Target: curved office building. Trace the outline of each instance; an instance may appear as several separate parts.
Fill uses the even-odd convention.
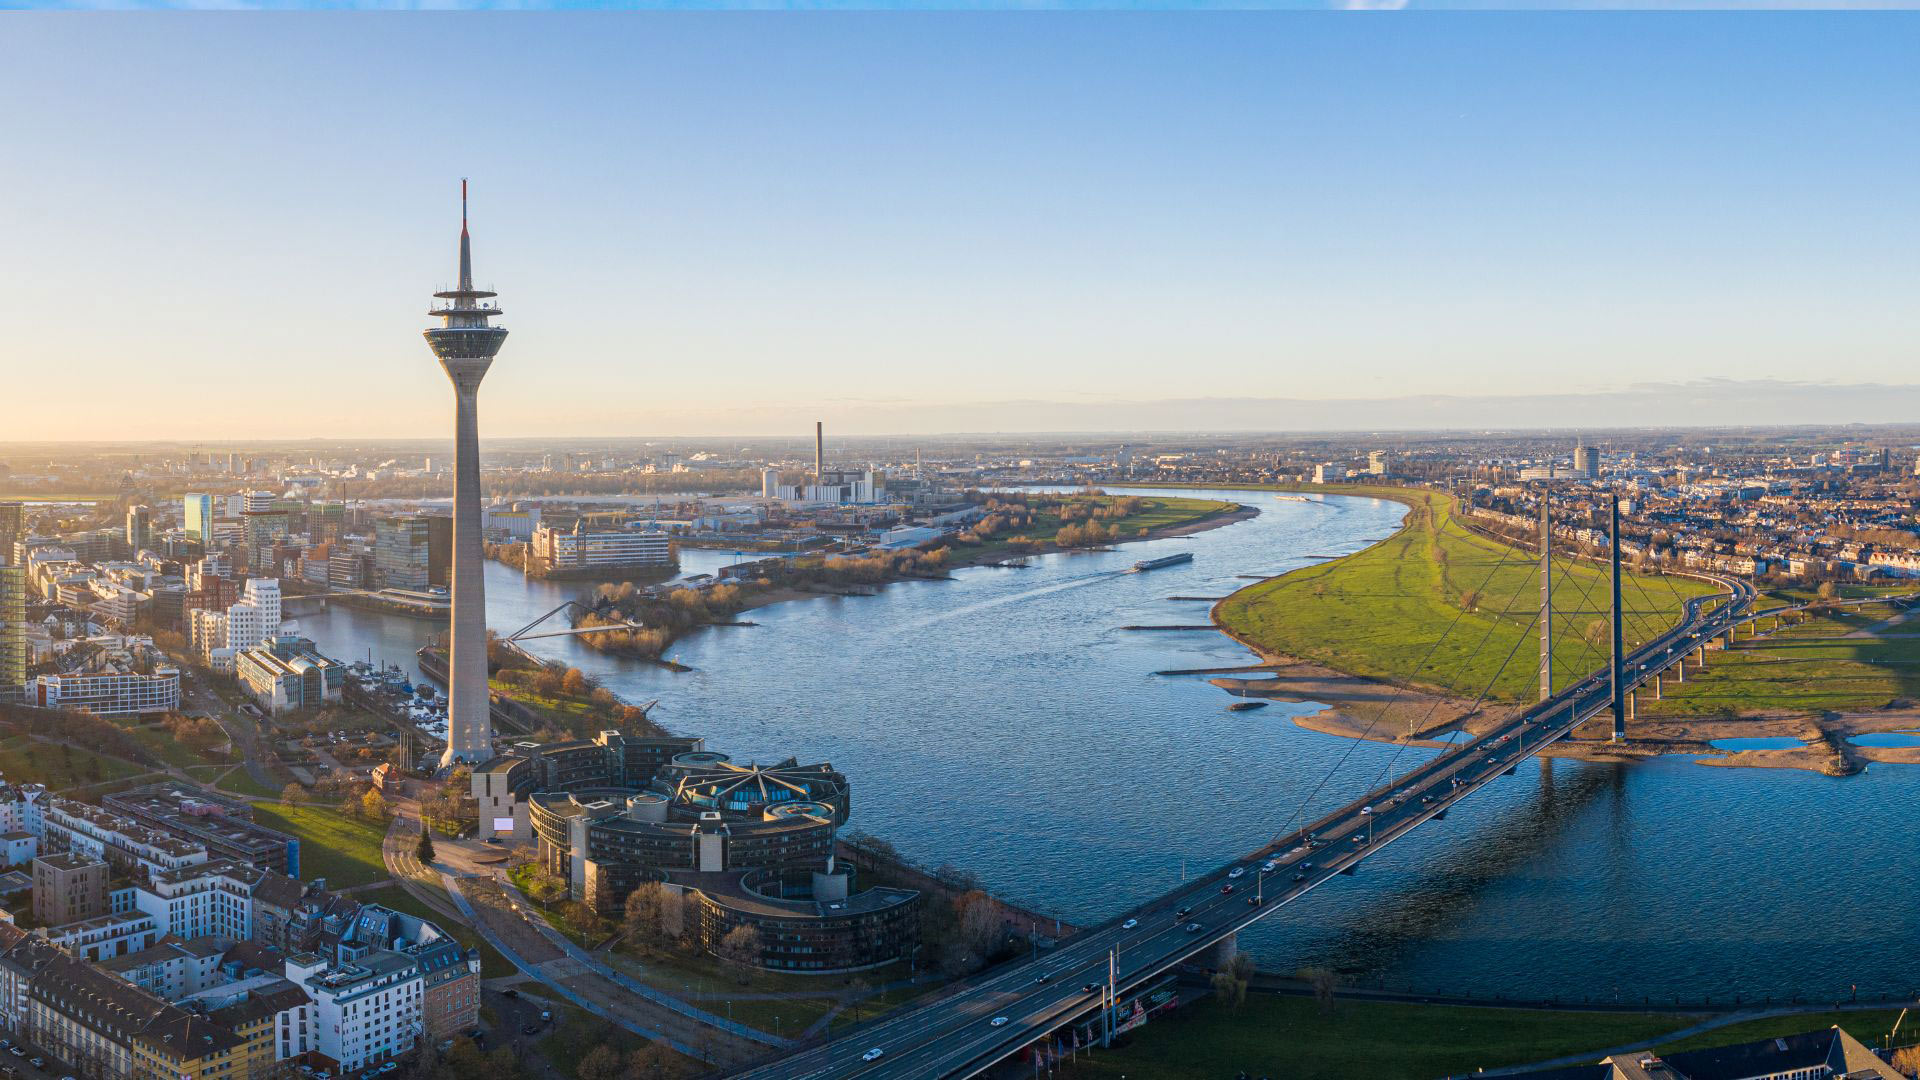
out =
[[[500,834],[535,840],[546,870],[568,883],[570,894],[604,916],[619,913],[631,891],[648,880],[666,882],[688,897],[689,932],[710,952],[737,926],[753,926],[760,939],[760,966],[803,973],[841,972],[886,964],[906,956],[917,942],[919,893],[887,887],[855,892],[852,872],[835,861],[835,835],[850,813],[848,780],[828,764],[800,765],[794,758],[770,765],[736,763],[696,739],[646,738],[605,731],[594,741],[522,745],[476,769],[472,783],[482,818]]]

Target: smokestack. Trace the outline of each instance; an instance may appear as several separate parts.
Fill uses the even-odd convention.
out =
[[[815,478],[817,483],[824,481],[824,422],[816,421],[816,430]]]

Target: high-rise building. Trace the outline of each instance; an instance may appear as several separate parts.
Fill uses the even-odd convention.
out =
[[[421,514],[377,520],[375,527],[374,558],[377,583],[383,588],[425,590],[431,582],[431,519]]]
[[[24,507],[20,502],[0,502],[0,564],[25,562],[24,556],[16,552],[17,542],[26,538]]]
[[[25,537],[24,506],[17,502],[0,502],[0,695],[25,686],[29,658],[26,615],[28,580],[24,557],[16,555],[16,542]]]
[[[0,695],[22,687],[26,684],[30,651],[28,641],[26,607],[27,589],[26,567],[0,559]]]
[[[434,294],[447,303],[430,308],[429,315],[443,319],[444,325],[423,332],[453,386],[455,399],[454,510],[453,519],[448,743],[442,763],[481,762],[493,757],[488,684],[483,545],[477,426],[477,390],[509,331],[488,323],[501,309],[490,300],[498,294],[474,288],[466,210],[466,185],[463,179],[457,289]]]
[[[128,508],[126,515],[126,540],[129,548],[136,553],[151,546],[151,529],[150,508],[144,505],[136,505]]]
[[[1590,479],[1598,478],[1599,472],[1599,455],[1596,449],[1582,445],[1575,448],[1573,456],[1573,473],[1576,477]]]
[[[205,544],[210,544],[213,539],[214,505],[213,495],[201,493],[188,493],[183,498],[183,512],[184,530],[188,536]]]

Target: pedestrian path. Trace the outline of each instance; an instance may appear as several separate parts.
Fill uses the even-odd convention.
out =
[[[443,875],[448,893],[470,925],[515,966],[524,972],[537,973],[543,985],[583,1010],[646,1039],[664,1041],[678,1052],[696,1060],[704,1060],[703,1051],[679,1041],[664,1033],[615,1015],[541,972],[539,968],[524,961],[504,939],[494,933],[478,915],[460,889],[458,881],[451,875]]]
[[[791,1041],[698,1008],[677,997],[648,986],[595,959],[586,951],[555,929],[542,918],[526,918],[526,922],[568,957],[629,992],[702,1023],[768,1046],[783,1047],[791,1045]],[[498,886],[523,910],[532,907],[532,903],[509,882],[496,879]]]

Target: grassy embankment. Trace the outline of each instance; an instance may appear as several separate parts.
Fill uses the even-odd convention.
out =
[[[1116,542],[1136,539],[1143,530],[1151,532],[1193,524],[1233,511],[1238,504],[1227,501],[1155,496],[1142,499],[1144,505],[1139,511],[1100,523],[1116,529]],[[1057,508],[1036,508],[1033,523],[1019,529],[1017,534],[1033,541],[1031,545],[1016,544],[1012,534],[995,536],[972,543],[952,539],[948,541],[952,561],[991,562],[1021,555],[1060,550],[1053,540],[1065,523]],[[1110,504],[1117,496],[1097,496],[1092,501]]]
[[[339,889],[391,879],[382,855],[386,825],[343,816],[335,806],[317,805],[287,806],[275,803],[257,802],[253,804],[257,823],[289,833],[300,839],[301,879],[326,878],[330,888]]]
[[[1525,700],[1536,692],[1537,629],[1534,623],[1540,591],[1537,555],[1475,535],[1456,516],[1454,499],[1435,490],[1354,486],[1320,490],[1395,499],[1410,506],[1404,527],[1390,538],[1356,554],[1303,569],[1242,589],[1217,606],[1216,617],[1229,631],[1264,652],[1310,660],[1347,673],[1394,681],[1413,679],[1417,684],[1471,697],[1487,690],[1494,700]],[[1607,571],[1597,564],[1556,562],[1552,602],[1557,622],[1554,658],[1557,685],[1569,685],[1607,662]],[[1712,587],[1691,578],[1628,575],[1623,587],[1629,648],[1659,633],[1680,616],[1683,597],[1712,593]]]
[[[1135,1032],[1130,1045],[1069,1068],[1066,1076],[1096,1080],[1126,1076],[1173,1080],[1215,1080],[1241,1072],[1300,1080],[1424,1080],[1593,1052],[1650,1039],[1694,1025],[1701,1018],[1687,1015],[1502,1009],[1343,1001],[1326,1017],[1309,998],[1254,994],[1238,1012],[1209,1000],[1187,1005]],[[1819,1029],[1838,1023],[1863,1042],[1874,1043],[1892,1027],[1892,1013],[1856,1012],[1789,1016],[1732,1025],[1656,1047],[1660,1053],[1702,1048]]]
[[[1877,709],[1899,701],[1920,701],[1920,620],[1882,627],[1901,613],[1888,602],[1838,608],[1755,639],[1740,638],[1732,650],[1715,654],[1706,672],[1689,675],[1686,684],[1669,686],[1662,702],[1642,702],[1644,716],[1700,716],[1731,713],[1812,713]],[[1766,592],[1755,605],[1757,610],[1813,600],[1812,589],[1783,589]],[[1839,591],[1842,599],[1911,594],[1911,587],[1848,586]]]

